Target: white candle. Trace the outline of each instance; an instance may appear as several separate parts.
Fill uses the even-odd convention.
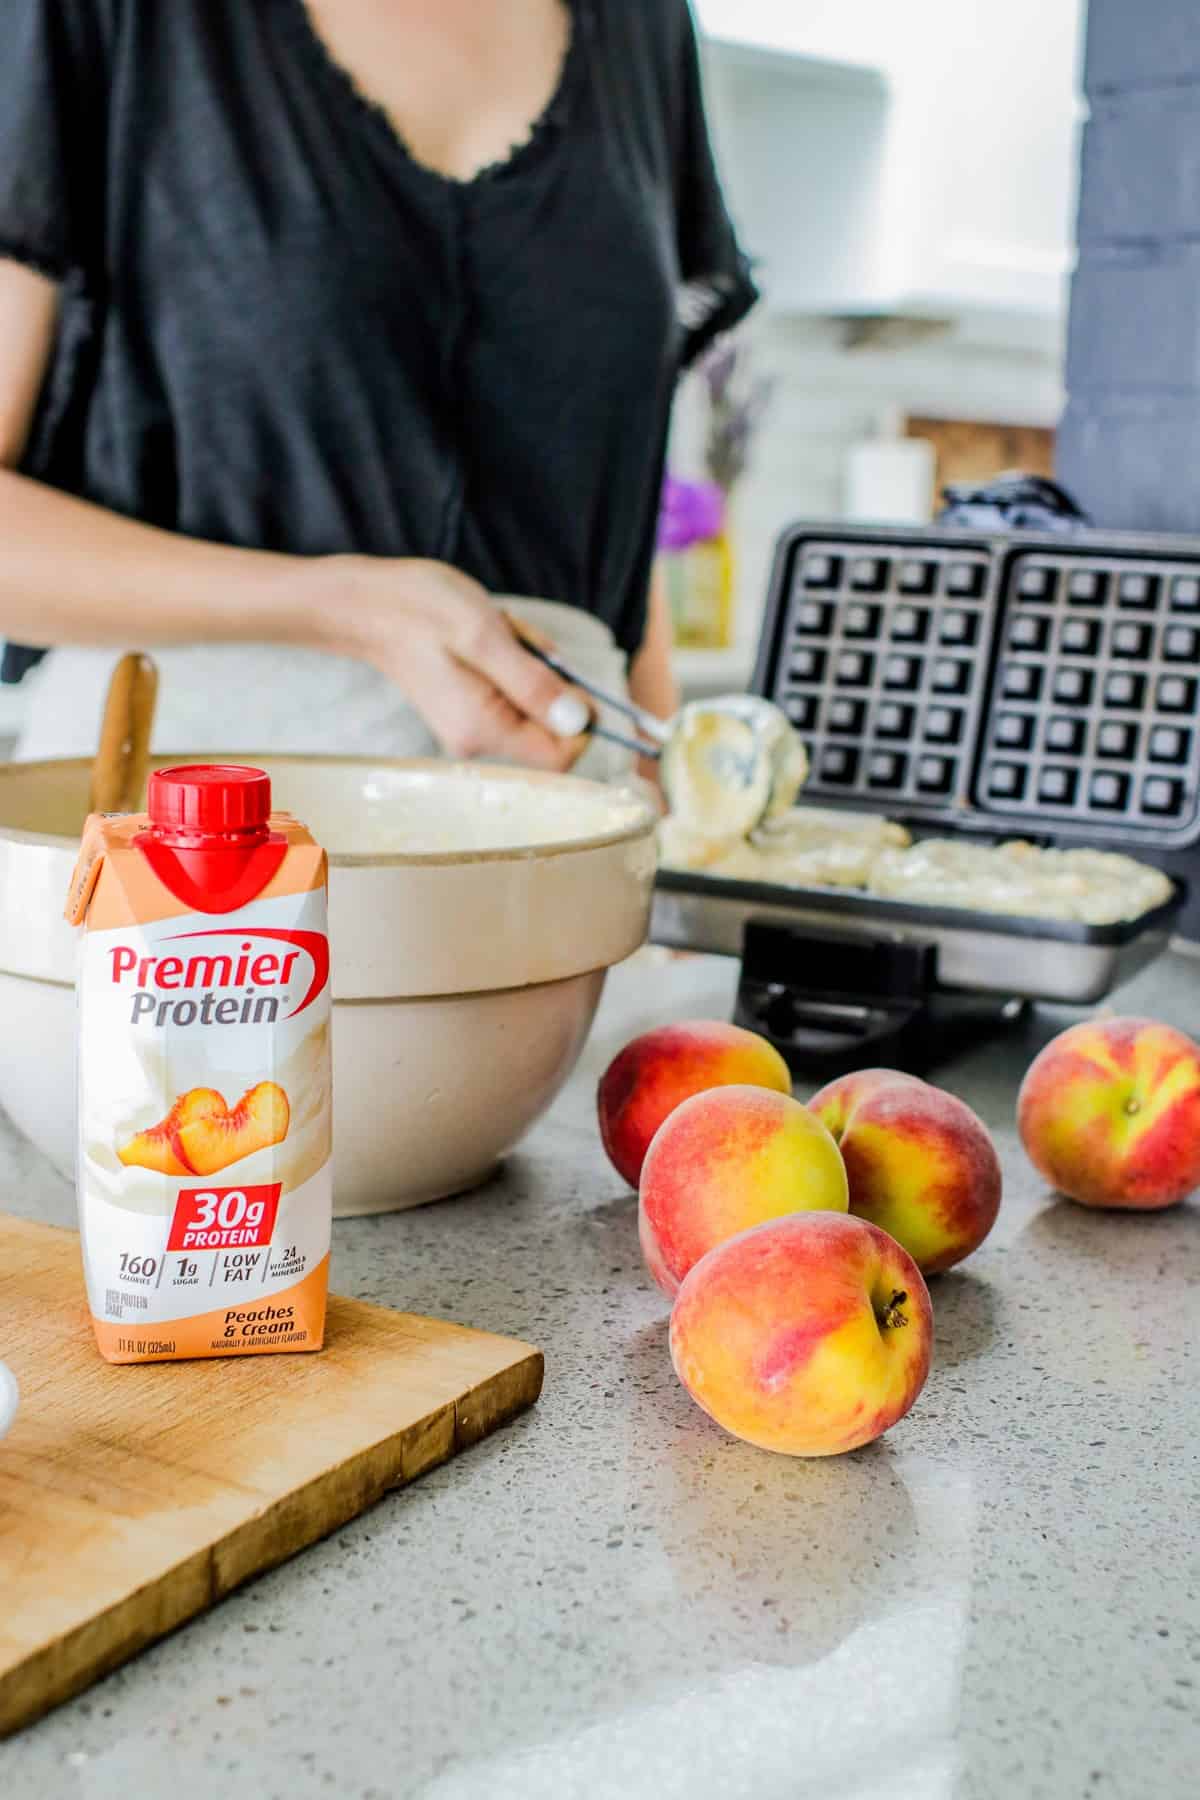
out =
[[[847,453],[844,470],[844,516],[853,522],[927,525],[932,517],[934,497],[935,456],[932,444],[923,439],[885,438],[855,444]]]

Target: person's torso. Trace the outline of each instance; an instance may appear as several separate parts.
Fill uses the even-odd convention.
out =
[[[125,1],[114,9],[102,268],[68,319],[31,454],[34,470],[115,509],[195,536],[310,554],[343,551],[446,558],[498,589],[548,594],[598,613],[625,639],[646,579],[663,443],[679,352],[671,137],[650,37],[638,44],[637,8],[580,0],[561,84],[526,145],[475,181],[453,182],[417,164],[382,111],[365,101],[316,35],[302,0]]]

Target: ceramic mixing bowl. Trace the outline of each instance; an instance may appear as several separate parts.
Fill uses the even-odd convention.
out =
[[[422,1203],[476,1186],[546,1110],[575,1065],[595,1013],[608,967],[630,955],[647,936],[655,864],[654,813],[638,795],[584,780],[472,765],[238,754],[271,774],[276,804],[301,816],[330,852],[336,1213],[380,1212]],[[74,1167],[74,940],[61,912],[86,806],[89,766],[83,759],[0,765],[0,1102],[23,1132],[68,1176]]]

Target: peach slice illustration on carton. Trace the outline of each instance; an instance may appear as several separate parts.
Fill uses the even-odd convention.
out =
[[[138,1166],[163,1174],[177,1176],[195,1172],[184,1159],[179,1134],[184,1127],[211,1114],[223,1114],[227,1103],[219,1092],[206,1088],[196,1088],[178,1097],[165,1117],[158,1125],[138,1132],[117,1152],[120,1162],[126,1166]]]
[[[266,1080],[249,1089],[231,1110],[216,1090],[197,1088],[179,1097],[161,1123],[138,1133],[116,1152],[123,1165],[144,1167],[163,1174],[210,1176],[255,1152],[283,1142],[290,1125],[290,1106],[286,1092],[276,1084]]]
[[[179,1138],[184,1157],[191,1170],[200,1175],[211,1175],[255,1152],[282,1142],[288,1132],[290,1121],[290,1105],[285,1091],[274,1082],[264,1081],[249,1089],[231,1110],[196,1117],[180,1129]]]

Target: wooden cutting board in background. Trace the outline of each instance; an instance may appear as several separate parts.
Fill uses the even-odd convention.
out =
[[[537,1399],[544,1374],[542,1353],[523,1343],[333,1297],[325,1352],[115,1368],[98,1358],[85,1309],[78,1240],[73,1233],[0,1215],[0,1354],[17,1375],[23,1398],[11,1434],[0,1442],[0,1738],[37,1717],[248,1580],[337,1528],[385,1494],[480,1440]]]
[[[905,422],[905,436],[929,441],[935,449],[934,512],[940,507],[942,490],[948,481],[982,481],[1011,470],[1050,477],[1054,474],[1055,431],[1036,427],[909,415]]]

